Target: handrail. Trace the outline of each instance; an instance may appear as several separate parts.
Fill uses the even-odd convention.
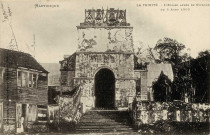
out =
[[[73,114],[74,119],[76,115],[79,110],[80,103],[81,95],[81,90],[79,86],[79,89],[73,98],[73,110],[74,110],[76,111],[74,112],[73,113]],[[74,109],[74,108],[75,108],[75,109]]]
[[[73,96],[78,92],[80,85],[77,85],[77,86],[72,89],[74,90],[62,92],[62,95],[67,95],[71,97],[75,97]]]
[[[70,107],[68,111],[70,112],[67,114],[67,115],[71,117],[71,118],[74,122],[76,121],[77,123],[78,119],[78,115],[76,114],[81,113],[80,110],[81,112],[80,108],[81,102],[80,103],[81,97],[81,90],[82,92],[81,87],[81,85],[76,85],[78,86],[74,87],[74,89],[70,91],[62,92],[61,96],[63,96],[70,99],[73,99],[68,101],[71,102],[72,106]]]

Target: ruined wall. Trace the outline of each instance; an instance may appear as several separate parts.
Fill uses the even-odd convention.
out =
[[[118,79],[120,80],[116,80],[115,94],[116,94],[115,98],[116,102],[115,103],[116,107],[128,107],[128,104],[132,102],[130,101],[133,101],[133,97],[135,96],[136,88],[136,84],[135,80],[130,80]]]
[[[110,50],[110,51],[121,52],[133,52],[133,39],[132,34],[133,28],[131,27],[112,27],[114,28],[108,27],[102,27],[98,28],[96,27],[86,28],[82,28],[78,27],[78,51],[82,51],[99,52],[104,52]]]
[[[75,76],[75,71],[61,71],[61,75],[60,84],[63,86],[68,86],[73,88],[74,84],[73,76],[74,78]]]
[[[82,94],[85,103],[90,106],[94,107],[95,86],[94,84],[95,74],[101,69],[106,68],[110,70],[114,73],[115,79],[115,93],[116,107],[127,107],[129,102],[134,100],[132,99],[135,94],[136,86],[134,74],[134,59],[133,38],[133,34],[132,36],[133,29],[130,25],[126,20],[126,10],[122,10],[110,8],[105,11],[100,9],[96,10],[85,10],[85,22],[80,24],[77,28],[78,32],[78,47],[77,52],[60,62],[61,64],[61,69],[63,76],[61,76],[61,80],[66,80],[64,85],[68,85],[68,80],[74,79],[74,86],[81,84]],[[75,71],[75,76],[68,78],[68,71]],[[76,62],[75,59],[75,55],[76,57]],[[69,75],[70,76],[74,74]]]
[[[169,77],[170,80],[173,81],[173,73],[172,68],[170,64],[150,64],[148,65],[147,66],[147,70],[135,70],[135,77],[138,78],[139,78],[141,90],[140,89],[140,94],[138,98],[139,98],[143,101],[147,100],[151,101],[155,100],[153,98],[153,90],[152,88],[153,82],[157,81],[161,73],[162,72]]]
[[[136,125],[137,124],[138,125],[155,123],[162,120],[168,122],[173,122],[171,121],[178,122],[210,122],[209,115],[210,105],[206,103],[206,104],[191,103],[175,102],[150,102],[134,101],[133,104],[131,111],[132,113],[132,117]]]
[[[94,97],[94,90],[95,92],[94,83],[94,79],[95,75],[99,70],[103,68],[107,68],[113,71],[116,80],[115,85],[115,92],[116,106],[119,107],[124,107],[128,106],[129,95],[132,98],[135,94],[135,89],[134,71],[133,54],[129,53],[125,54],[119,53],[108,53],[110,54],[102,53],[77,53],[76,62],[75,81],[75,85],[83,83],[84,84],[82,90],[82,92],[83,96],[90,97],[90,102],[92,105],[93,99],[91,97]]]
[[[147,85],[147,71],[142,71],[141,73],[140,71],[141,77],[141,100],[148,100],[148,96]]]
[[[115,76],[115,78],[133,78],[134,76],[134,71],[133,54],[122,54],[120,53],[116,54],[94,53],[78,53],[77,55],[76,62],[76,66],[75,77],[94,77],[94,76],[99,69],[105,67],[106,69],[106,67],[112,70]]]
[[[138,82],[136,82],[140,84],[140,92],[138,93],[138,97],[139,96],[141,100],[148,100],[148,96],[147,85],[147,71],[145,70],[135,70],[135,77],[136,77]]]
[[[81,79],[77,78],[79,79],[75,79],[75,84],[77,85],[82,84],[84,84],[79,87],[81,87],[82,95],[83,96],[90,97],[94,95],[94,79],[89,79],[85,78]]]

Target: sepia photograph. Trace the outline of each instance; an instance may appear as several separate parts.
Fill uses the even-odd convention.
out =
[[[81,135],[85,134],[96,135],[155,135],[159,134],[172,135],[195,135],[199,134],[204,135],[210,134],[210,60],[210,0],[204,0],[86,0],[0,0],[0,135],[67,135],[76,134]]]

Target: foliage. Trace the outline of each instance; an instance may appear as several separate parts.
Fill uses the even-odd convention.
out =
[[[162,71],[157,81],[153,84],[154,96],[154,101],[158,101],[163,102],[170,101],[171,93],[171,81]]]
[[[165,62],[170,63],[173,65],[171,66],[177,65],[177,64],[182,62],[182,56],[180,55],[181,51],[185,48],[185,45],[181,44],[183,43],[180,43],[173,39],[165,37],[162,41],[162,39],[158,40],[158,41],[154,49],[155,50],[158,52],[159,56],[159,61],[164,63]]]
[[[183,63],[178,66],[177,69],[176,75],[174,79],[173,84],[172,86],[173,90],[172,98],[175,100],[184,100],[185,96],[189,98],[189,102],[202,102],[200,103],[208,102],[208,67],[209,55],[206,55],[206,56],[186,62]]]
[[[134,62],[134,69],[142,69],[142,70],[146,69],[146,68],[149,63],[147,58],[146,60],[146,57],[147,49],[143,47],[146,45],[142,42],[138,42],[138,44],[139,44],[137,49],[135,49]]]
[[[206,56],[196,59],[195,60],[191,62],[190,71],[190,75],[192,78],[192,84],[194,85],[195,91],[196,96],[194,98],[196,103],[197,102],[208,102],[208,83],[208,77],[209,73],[208,71],[209,65],[208,60],[209,62],[209,57],[210,55],[206,55]]]
[[[207,50],[199,52],[198,57],[196,58],[200,58],[205,56],[210,55],[210,50]]]
[[[174,74],[174,81],[170,84],[171,90],[171,100],[183,100],[188,99],[189,102],[208,102],[208,82],[207,84],[208,78],[208,63],[210,54],[210,50],[201,51],[196,59],[194,59],[187,53],[183,53],[185,49],[185,45],[182,44],[173,39],[165,37],[165,38],[158,40],[155,47],[153,48],[152,48],[148,46],[147,52],[147,56],[146,57],[151,61],[149,62],[162,63],[170,63],[172,66]],[[162,96],[165,96],[165,90],[163,82],[160,79],[162,78],[164,81],[164,78],[160,76],[160,77],[154,86],[159,88],[155,88],[157,93],[153,93],[158,95],[159,100],[162,100]],[[138,53],[139,57],[143,54],[143,50],[141,45],[141,48],[138,48]],[[140,67],[140,65],[136,65],[136,67]],[[158,92],[162,92],[163,95],[162,95]]]

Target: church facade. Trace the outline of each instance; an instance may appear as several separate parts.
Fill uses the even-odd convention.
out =
[[[133,97],[135,96],[136,92],[136,78],[134,74],[134,58],[133,37],[132,35],[133,29],[127,21],[126,18],[126,10],[122,10],[110,8],[106,10],[102,9],[96,9],[85,10],[85,21],[78,26],[77,25],[78,37],[78,48],[76,52],[70,56],[66,56],[64,60],[60,61],[61,67],[61,86],[63,91],[67,91],[80,84],[82,85],[82,102],[90,107],[104,108],[108,108],[110,109],[127,107],[129,103],[133,101]]]

